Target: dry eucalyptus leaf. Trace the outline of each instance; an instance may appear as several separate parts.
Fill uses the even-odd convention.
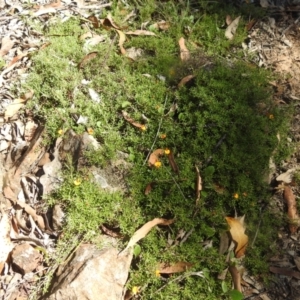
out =
[[[226,28],[225,33],[225,37],[229,39],[230,40],[232,40],[235,34],[238,27],[239,21],[241,17],[240,15],[239,17],[238,17],[230,23],[230,25]]]
[[[177,174],[179,173],[179,169],[175,161],[173,152],[170,149],[170,154],[169,152],[168,157],[169,163],[173,171]]]
[[[170,219],[170,220],[160,218],[156,218],[151,221],[150,221],[145,224],[139,229],[137,230],[131,238],[127,246],[123,251],[124,251],[133,246],[140,240],[146,236],[151,230],[151,229],[157,225],[162,225],[166,226],[172,224],[174,221],[174,219]]]
[[[296,197],[295,196],[292,190],[289,186],[285,186],[284,189],[283,197],[287,204],[288,209],[289,225],[290,232],[293,234],[293,233],[297,232],[297,231],[299,227],[299,215],[297,209]]]
[[[196,207],[199,203],[202,187],[202,178],[201,178],[199,170],[197,166],[195,166],[196,174],[196,182],[195,186],[196,202]]]
[[[186,61],[190,59],[190,53],[186,46],[185,45],[185,39],[182,37],[181,37],[178,42],[179,43],[180,51],[180,57],[182,61]]]
[[[120,27],[114,23],[114,20],[113,22],[111,14],[107,14],[109,15],[104,19],[100,20],[101,24],[105,27],[112,27],[116,29],[120,29]]]
[[[6,36],[2,38],[1,42],[0,57],[2,57],[6,55],[12,48],[15,42],[14,40],[11,40],[10,36]]]
[[[124,42],[126,41],[126,37],[124,33],[121,31],[119,30],[115,30],[118,32],[119,36],[119,44],[120,50],[122,55],[125,55],[126,53],[126,51],[124,47],[123,46]]]
[[[280,174],[276,179],[278,181],[283,181],[283,182],[288,184],[291,183],[293,174],[295,171],[295,169],[293,168],[291,169],[290,169],[284,173]]]
[[[145,30],[137,30],[133,31],[129,31],[124,33],[127,35],[135,35],[139,36],[142,35],[151,36],[155,36],[157,35],[153,32]]]
[[[234,286],[234,290],[235,289],[239,291],[242,292],[241,283],[241,273],[238,269],[237,266],[232,265],[234,266],[229,266],[229,271],[232,277],[233,282]]]
[[[96,57],[97,57],[98,53],[99,52],[95,51],[93,52],[92,52],[86,55],[81,61],[78,66],[79,66],[80,69],[84,67],[88,62]]]
[[[180,80],[180,82],[178,84],[178,88],[182,87],[183,86],[188,82],[192,80],[194,77],[195,79],[195,75],[188,75],[186,76]]]
[[[232,239],[236,244],[235,253],[236,257],[238,258],[244,255],[245,253],[246,247],[248,243],[248,237],[245,233],[244,218],[244,216],[239,218],[225,217],[225,218],[227,222],[230,227],[230,232]]]
[[[130,117],[128,113],[124,111],[122,111],[122,114],[125,120],[134,126],[143,130],[145,129],[145,125],[142,124],[135,121],[131,118]]]
[[[160,263],[158,267],[158,269],[159,273],[164,274],[171,274],[175,273],[184,272],[193,266],[193,264],[192,263],[184,262],[178,262],[176,263],[171,265],[167,263]]]
[[[25,104],[27,100],[25,99],[18,98],[14,100],[13,101],[13,102],[9,104],[6,108],[4,115],[6,120],[7,120],[15,115]]]
[[[226,18],[226,25],[228,26],[232,23],[232,19],[230,15],[227,15]]]
[[[269,268],[270,272],[277,274],[283,275],[286,276],[293,277],[297,279],[300,279],[300,272],[292,270],[293,269],[287,268],[281,268],[272,266],[270,267]]]

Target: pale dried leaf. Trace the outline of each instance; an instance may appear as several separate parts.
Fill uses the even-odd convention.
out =
[[[239,17],[238,17],[233,21],[231,23],[226,29],[225,32],[225,37],[229,39],[230,40],[232,40],[235,34],[238,27],[239,21],[241,17],[240,15]]]
[[[160,263],[157,269],[161,274],[171,274],[175,273],[184,272],[193,266],[193,264],[192,263],[184,262],[178,262],[176,263],[171,265],[167,263]]]
[[[260,0],[260,3],[261,7],[265,8],[269,7],[269,5],[268,0]]]
[[[284,173],[280,174],[276,179],[278,181],[283,181],[283,182],[288,184],[291,183],[293,174],[295,172],[295,168],[291,168],[293,169],[290,169]]]
[[[6,120],[7,120],[16,114],[25,104],[27,100],[19,98],[17,98],[11,103],[7,106],[4,114]]]
[[[174,219],[169,220],[160,218],[156,218],[151,221],[150,221],[145,224],[139,229],[137,230],[131,238],[127,246],[124,250],[124,251],[129,248],[133,246],[139,241],[147,235],[151,230],[151,229],[157,225],[162,225],[166,226],[172,224],[174,221]]]
[[[140,36],[141,35],[151,36],[155,36],[157,35],[153,32],[145,30],[137,30],[133,31],[128,31],[124,33],[127,35],[136,35]]]
[[[99,94],[94,90],[91,88],[88,89],[89,93],[89,94],[92,100],[96,103],[100,103],[101,101]]]
[[[232,23],[232,19],[230,15],[227,15],[226,18],[226,25],[228,26]]]
[[[14,40],[11,40],[10,36],[6,36],[2,38],[1,42],[0,57],[2,57],[6,55],[12,48],[15,42]]]
[[[235,253],[236,257],[238,258],[244,255],[248,241],[248,237],[245,233],[244,221],[244,217],[239,218],[225,217],[226,220],[230,227],[230,232],[232,239],[236,244]]]
[[[190,53],[186,46],[185,45],[185,39],[182,37],[181,37],[178,42],[179,43],[180,51],[180,57],[182,61],[186,61],[190,59]]]
[[[119,35],[119,45],[121,53],[121,54],[125,55],[126,54],[126,50],[125,49],[123,46],[124,42],[126,41],[126,37],[124,33],[122,31],[118,30],[117,31]]]

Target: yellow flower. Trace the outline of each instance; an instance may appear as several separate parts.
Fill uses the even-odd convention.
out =
[[[147,131],[145,130],[147,129],[145,125],[143,125],[139,128],[143,131]]]
[[[236,199],[240,198],[239,197],[239,194],[237,193],[236,193],[232,196]]]
[[[170,149],[165,149],[165,154],[168,155],[170,154]]]
[[[61,135],[62,135],[64,131],[61,129],[59,131],[58,129],[58,134]]]
[[[272,114],[270,114],[269,117],[269,119],[274,119],[274,115]]]
[[[77,180],[73,180],[75,181],[73,182],[75,186],[79,186],[81,184],[81,180],[79,179],[75,179]]]
[[[161,139],[165,139],[166,138],[166,134],[161,134],[160,137]]]
[[[132,293],[135,295],[137,295],[139,291],[139,287],[135,286],[132,288]]]
[[[160,277],[160,271],[158,270],[155,271],[155,276],[158,277]]]
[[[160,161],[156,161],[154,164],[154,165],[156,168],[160,168],[161,166],[161,162]]]
[[[92,135],[94,132],[95,131],[91,128],[88,128],[87,131],[89,135]]]

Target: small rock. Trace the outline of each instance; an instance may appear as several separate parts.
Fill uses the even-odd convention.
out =
[[[27,243],[22,243],[24,244],[17,245],[12,252],[12,263],[14,267],[24,275],[25,274],[34,271],[37,267],[42,261],[43,257],[40,253]]]
[[[55,277],[49,294],[42,298],[44,300],[68,300],[73,299],[88,300],[121,300],[124,286],[127,280],[129,270],[132,258],[132,252],[133,251],[118,255],[119,251],[115,248],[111,247],[99,250],[95,245],[87,244],[82,244],[76,252],[72,260],[67,263],[59,276]]]
[[[63,225],[65,218],[65,214],[60,205],[59,206],[58,204],[53,207],[52,220],[54,230],[56,230],[56,231],[61,229]]]

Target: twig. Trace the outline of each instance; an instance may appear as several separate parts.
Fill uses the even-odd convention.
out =
[[[159,134],[163,119],[163,115],[160,120],[159,126],[155,137],[154,141],[146,158],[143,164],[143,166],[147,163],[148,159],[151,154],[157,139]],[[165,110],[167,99],[167,95],[165,99],[163,111]]]
[[[257,237],[259,229],[261,224],[262,218],[262,206],[260,209],[260,217],[256,232],[255,233],[253,240],[251,244],[251,248],[253,247]]]

